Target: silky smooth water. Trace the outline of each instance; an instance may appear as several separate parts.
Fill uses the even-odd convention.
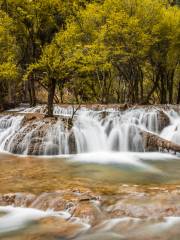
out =
[[[31,208],[8,206],[0,206],[0,239],[5,240],[52,240],[64,240],[68,239],[81,240],[96,240],[101,239],[105,240],[128,239],[149,240],[153,239],[164,240],[180,240],[180,217],[177,210],[173,213],[173,207],[180,208],[180,199],[178,195],[180,187],[180,157],[169,153],[151,152],[145,152],[140,132],[142,129],[151,132],[180,145],[180,116],[178,111],[171,110],[163,111],[171,123],[160,132],[159,109],[132,109],[122,112],[112,108],[95,111],[83,107],[75,113],[72,129],[67,128],[61,117],[70,118],[73,113],[73,107],[64,108],[56,106],[54,110],[55,114],[61,116],[55,124],[49,124],[45,135],[42,140],[44,146],[42,156],[27,156],[29,146],[44,123],[39,120],[34,123],[33,128],[28,125],[23,126],[24,115],[30,112],[44,112],[45,107],[39,106],[35,108],[25,108],[16,109],[16,114],[9,113],[0,116],[0,194],[6,194],[19,192],[38,195],[45,192],[65,191],[91,191],[104,200],[100,209],[104,214],[100,222],[93,225],[88,220],[88,216],[78,218],[70,215],[68,211],[54,211],[53,209],[41,210]],[[148,212],[147,206],[152,209],[157,206],[162,207],[168,201],[168,208],[169,214],[159,218],[155,211],[155,217],[148,216],[142,218],[129,216],[121,217],[115,215],[107,216],[103,211],[113,208],[117,208],[120,200],[125,204],[130,204],[135,213],[141,211]],[[70,154],[69,138],[74,133],[76,148],[76,154]],[[18,140],[18,155],[10,154],[16,146]],[[19,133],[22,133],[21,139],[17,139]],[[98,201],[93,203],[98,207]],[[171,197],[172,190],[174,195]]]
[[[38,193],[60,189],[66,189],[66,187],[76,185],[87,187],[93,190],[101,189],[101,186],[111,186],[116,188],[120,184],[137,184],[141,185],[162,184],[180,184],[180,176],[179,159],[173,155],[154,153],[152,154],[122,153],[109,156],[106,152],[97,154],[89,154],[75,155],[65,159],[57,157],[50,158],[34,157],[20,157],[7,154],[0,154],[0,193],[19,192],[29,192]]]
[[[5,154],[0,154],[0,190],[2,194],[13,192],[24,192],[38,194],[45,192],[51,192],[59,190],[78,189],[88,189],[106,199],[106,204],[109,204],[129,189],[136,187],[136,194],[142,194],[149,191],[153,192],[162,189],[167,192],[169,188],[180,188],[180,176],[179,159],[173,155],[154,153],[152,154],[122,153],[109,156],[106,152],[95,154],[89,154],[75,155],[64,159],[57,157],[22,157]],[[153,219],[119,218],[105,219],[93,229],[86,221],[79,219],[75,219],[75,221],[81,222],[80,229],[81,234],[77,237],[69,238],[57,238],[60,239],[90,239],[95,240],[101,237],[104,239],[131,239],[136,236],[134,239],[178,239],[180,232],[178,231],[180,224],[180,218],[172,216],[168,218],[152,220]],[[12,240],[37,239],[57,239],[47,232],[55,231],[53,226],[48,221],[42,220],[51,217],[59,219],[68,218],[68,212],[53,212],[53,210],[45,211],[41,211],[34,209],[17,208],[7,207],[0,207],[0,239],[7,240]],[[136,199],[134,204],[139,205],[145,200]],[[162,199],[157,198],[154,204],[161,204]],[[70,231],[70,227],[67,225],[66,232]],[[59,224],[58,229],[63,228]],[[146,234],[147,238],[142,238]]]
[[[147,109],[143,108],[137,109],[131,109],[124,111],[118,111],[115,109],[103,109],[99,111],[83,108],[79,109],[74,116],[72,123],[72,128],[69,129],[67,121],[61,119],[63,118],[70,119],[73,114],[73,107],[60,107],[56,106],[54,112],[60,119],[56,122],[46,126],[46,133],[42,140],[42,146],[41,151],[35,153],[41,155],[56,155],[69,154],[71,153],[70,146],[74,143],[76,153],[84,153],[108,151],[113,152],[143,152],[145,151],[142,137],[140,133],[143,130],[151,132],[158,135],[163,138],[171,141],[177,144],[180,144],[180,116],[178,111],[172,110],[164,110],[156,108]],[[28,154],[28,147],[34,145],[34,149],[39,136],[36,137],[36,133],[42,128],[45,123],[46,122],[38,120],[31,125],[33,123],[23,125],[24,121],[23,115],[15,116],[8,115],[4,116],[0,116],[0,147],[1,151],[14,152],[25,155]],[[29,112],[44,112],[44,106],[40,106],[35,108],[26,109],[20,113],[25,115]],[[160,116],[162,112],[169,120],[169,124],[162,129],[161,126],[162,124]],[[21,138],[17,144],[17,139],[21,133]],[[18,145],[18,150],[16,149],[16,145]]]

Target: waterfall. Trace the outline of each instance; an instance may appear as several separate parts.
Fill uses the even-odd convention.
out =
[[[45,155],[54,155],[52,154],[58,155],[69,154],[69,142],[68,144],[69,133],[60,120],[57,123],[49,128],[43,140],[46,144],[45,145]]]
[[[55,106],[54,113],[58,118],[54,120],[44,118],[41,120],[26,121],[25,117],[27,113],[39,113],[43,114],[45,111],[45,106],[38,106],[34,108],[20,108],[19,113],[13,114],[9,112],[5,115],[0,115],[0,150],[18,154],[33,155],[62,155],[78,153],[85,153],[105,151],[112,152],[143,152],[145,151],[141,134],[141,130],[149,131],[158,135],[163,138],[171,141],[180,145],[180,116],[178,112],[174,110],[164,110],[156,108],[147,108],[131,109],[124,111],[111,108],[103,108],[96,110],[84,107],[82,107],[76,111],[73,119],[72,126],[69,126],[69,120],[72,116],[74,111],[73,107],[63,107]],[[169,124],[163,125],[162,118],[168,118]]]
[[[21,123],[23,119],[23,117],[21,116],[12,116],[6,115],[8,116],[1,116],[0,119],[0,151],[4,151],[5,150],[10,151],[10,144],[13,137],[18,131],[20,129]]]

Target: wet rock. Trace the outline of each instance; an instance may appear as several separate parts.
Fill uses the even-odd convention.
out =
[[[179,216],[180,214],[180,191],[176,189],[177,190],[171,190],[169,191],[157,188],[159,189],[155,190],[157,189],[152,190],[148,193],[139,192],[135,191],[125,193],[121,197],[121,199],[116,201],[116,203],[106,207],[105,211],[106,211],[111,215],[109,216],[115,218],[119,217],[123,217],[144,218],[160,218],[172,216]]]
[[[41,219],[38,221],[36,221],[36,224],[31,226],[30,231],[27,231],[21,232],[21,236],[20,239],[23,240],[55,240],[59,239],[60,240],[71,239],[76,237],[87,229],[87,226],[79,221],[68,221],[57,216],[58,217],[49,217]],[[13,237],[14,240],[19,240],[19,237]],[[8,238],[6,239],[8,240],[10,239]]]
[[[2,206],[13,205],[18,207],[19,206],[29,207],[31,203],[35,200],[36,196],[32,194],[20,193],[8,193],[10,194],[0,195],[0,206]]]
[[[106,111],[102,111],[101,114],[101,118],[104,119],[110,114]]]
[[[67,202],[65,198],[64,200],[64,196],[63,192],[55,192],[53,193],[44,193],[39,196],[32,204],[31,207],[33,208],[37,208],[43,210],[50,209],[54,209],[56,211],[60,211],[68,209],[68,200]]]
[[[94,201],[93,198],[95,197],[84,194],[83,195],[79,194],[74,194],[68,193],[70,194],[65,194],[61,200],[58,199],[58,200],[53,203],[53,204],[55,207],[55,209],[59,209],[68,210],[72,215],[74,217],[82,219],[82,220],[91,225],[94,225],[101,221],[103,219],[104,215]]]
[[[79,206],[80,202],[88,202],[93,200],[98,199],[98,196],[94,196],[94,195],[87,192],[81,193],[77,191],[72,191],[68,190],[66,191],[59,191],[51,193],[44,193],[37,197],[36,199],[31,205],[32,208],[37,208],[43,210],[49,209],[53,209],[56,211],[68,210],[71,213],[73,213],[78,206]]]
[[[96,203],[96,202],[91,201],[91,202],[82,201],[80,202],[79,202],[74,211],[73,216],[83,219],[93,226],[97,224],[105,218],[105,216],[102,212],[99,207]]]
[[[40,233],[37,234],[47,239],[52,238],[60,238],[62,239],[73,238],[75,237],[84,230],[85,226],[82,224],[77,222],[73,222],[67,221],[61,218],[55,217],[48,217],[50,218],[46,218],[39,221]]]
[[[97,196],[92,193],[87,191],[81,192],[77,190],[69,190],[63,191],[64,190],[60,191],[47,193],[43,193],[38,196],[33,195],[35,194],[21,193],[12,193],[1,195],[0,196],[0,205],[4,205],[2,206],[8,205],[21,206],[21,205],[42,210],[53,209],[56,211],[67,211],[67,209],[70,213],[74,213],[75,209],[80,207],[82,206],[86,207],[89,202],[91,206],[91,201],[99,201],[99,196]]]
[[[42,138],[38,137],[35,137],[31,139],[31,144],[38,144],[42,143]]]
[[[37,156],[40,155],[44,155],[45,153],[45,151],[46,145],[40,142],[35,144],[34,143],[30,143],[28,146],[27,153],[29,155],[33,155]]]
[[[165,127],[166,127],[170,124],[170,120],[167,114],[161,110],[158,111],[158,117],[157,115],[158,121],[158,129],[160,133]]]
[[[25,114],[25,115],[23,120],[24,124],[28,124],[26,123],[32,121],[36,120],[40,120],[44,119],[44,115],[39,113],[29,113]]]
[[[12,138],[8,138],[5,144],[5,149],[15,154],[19,154],[38,155],[59,155],[59,149],[61,148],[60,144],[61,144],[60,140],[59,132],[56,132],[56,128],[62,122],[58,122],[57,118],[53,117],[54,118],[46,118],[41,114],[34,113],[36,114],[28,114],[24,117],[21,129],[13,134]],[[76,147],[75,138],[73,133],[71,133],[69,138],[70,148],[71,153],[76,153]],[[49,138],[48,134],[52,135]],[[64,132],[67,130],[62,129]]]
[[[6,194],[0,196],[0,205],[12,205],[19,206],[21,205],[42,210],[53,209],[56,211],[67,211],[76,217],[86,219],[93,225],[103,219],[107,215],[111,217],[132,217],[141,218],[152,217],[157,218],[155,217],[180,216],[180,189],[173,188],[168,190],[165,188],[153,188],[153,187],[148,190],[149,192],[140,191],[137,187],[131,187],[129,186],[125,188],[122,185],[121,194],[114,197],[114,201],[106,202],[108,201],[103,201],[96,195],[86,189],[81,191],[77,190],[69,190],[69,189],[60,191],[47,193],[43,193],[38,196],[33,195],[24,193]]]
[[[49,122],[47,123],[43,121],[42,122],[38,121],[33,122],[29,123],[31,124],[27,124],[21,128],[21,130],[14,134],[14,135],[10,141],[10,147],[9,145],[9,141],[6,142],[5,147],[7,149],[11,152],[15,154],[21,154],[25,153],[29,155],[42,155],[45,153],[46,143],[46,139],[44,139],[48,131],[50,126]],[[54,154],[58,154],[58,150],[57,149],[60,148],[56,146],[56,151],[55,146],[51,146],[50,151],[56,153]]]

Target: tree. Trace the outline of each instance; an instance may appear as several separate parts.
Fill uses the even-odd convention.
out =
[[[15,84],[17,84],[18,77],[20,72],[20,68],[18,66],[18,49],[19,51],[17,44],[16,39],[14,36],[14,34],[16,30],[14,26],[13,27],[13,22],[12,20],[4,11],[0,10],[0,81],[1,91],[0,95],[1,97],[1,101],[3,101],[3,99],[6,95],[7,90],[8,91],[9,97],[9,101],[12,102],[12,96],[11,91],[13,85],[15,88]]]
[[[48,91],[48,115],[53,116],[53,102],[60,100],[57,96],[59,88],[61,103],[65,92],[73,98],[73,102],[96,102],[107,103],[112,102],[137,104],[158,103],[171,103],[180,101],[179,67],[180,9],[168,0],[97,0],[91,1],[67,0],[63,1],[59,0],[21,0],[0,0],[1,8],[12,21],[16,30],[10,34],[17,46],[11,51],[16,56],[12,62],[16,65],[10,69],[22,69],[23,77],[28,83],[31,106],[36,104],[35,87],[37,83]],[[9,65],[9,61],[2,69],[4,74]]]
[[[174,8],[170,8],[167,10],[163,10],[161,17],[161,21],[153,28],[152,36],[156,40],[152,46],[149,54],[151,63],[153,67],[155,72],[155,76],[158,88],[160,95],[160,103],[173,103],[173,95],[174,77],[176,69],[179,63],[179,40],[178,40],[180,36],[179,31],[180,13],[178,9]]]
[[[48,1],[46,0],[31,1],[25,0],[11,0],[7,1],[3,1],[2,7],[11,17],[15,21],[12,23],[16,25],[17,31],[15,36],[18,42],[21,49],[21,56],[20,63],[24,73],[29,65],[36,62],[36,61],[40,56],[42,52],[42,49],[45,44],[50,43],[54,35],[59,29],[63,27],[64,21],[65,10],[63,1],[55,0]],[[29,76],[28,81],[28,88],[29,92],[30,104],[32,106],[36,105],[35,88],[35,80],[33,76]]]

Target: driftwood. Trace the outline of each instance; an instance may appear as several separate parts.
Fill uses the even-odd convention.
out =
[[[144,149],[147,151],[162,151],[166,150],[167,151],[180,152],[180,145],[176,144],[172,142],[162,138],[157,135],[152,133],[153,132],[149,132],[142,130],[141,129],[141,134],[143,141],[144,145]]]

